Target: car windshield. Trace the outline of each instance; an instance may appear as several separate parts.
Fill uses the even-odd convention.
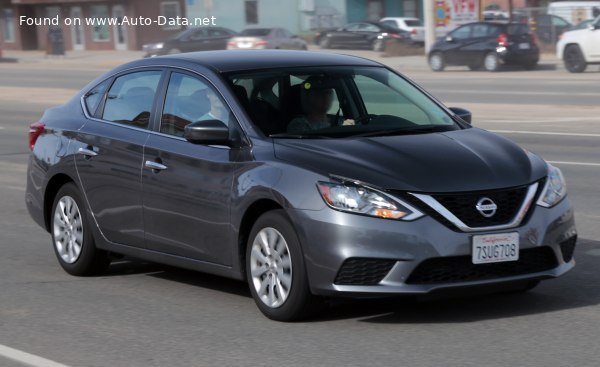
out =
[[[232,73],[227,75],[231,88],[257,128],[267,136],[275,138],[342,138],[362,136],[417,134],[463,129],[445,109],[404,78],[384,67],[314,67],[310,68],[279,69],[272,71],[258,71],[239,73]]]
[[[260,36],[266,36],[270,33],[271,29],[245,29],[238,35],[241,36],[249,36],[253,37]]]

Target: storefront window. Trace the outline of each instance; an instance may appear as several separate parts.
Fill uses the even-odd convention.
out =
[[[161,2],[161,15],[167,18],[167,24],[162,27],[166,30],[171,30],[180,29],[182,26],[177,23],[174,25],[169,25],[169,21],[177,17],[181,17],[180,10],[180,6],[179,2]]]
[[[91,17],[94,18],[94,25],[92,26],[93,34],[93,40],[97,42],[108,42],[110,39],[110,32],[108,24],[109,13],[108,10],[108,6],[104,5],[94,5],[90,7],[91,13]]]
[[[4,42],[15,42],[15,22],[13,10],[9,8],[5,8],[2,13]]]

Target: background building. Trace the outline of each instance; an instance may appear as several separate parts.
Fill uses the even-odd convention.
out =
[[[144,17],[154,19],[161,15],[168,17],[180,16],[185,17],[185,0],[46,0],[0,0],[0,36],[5,50],[27,50],[46,49],[48,45],[48,37],[51,26],[45,25],[19,25],[20,16],[39,19],[59,16],[64,44],[66,50],[136,50],[141,49],[142,44],[165,39],[184,29],[180,26],[155,26],[86,25],[85,18],[116,18],[121,19],[125,16],[132,18]],[[62,21],[66,18],[82,18],[82,24],[68,26]]]

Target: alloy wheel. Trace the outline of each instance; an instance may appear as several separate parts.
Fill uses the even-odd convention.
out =
[[[292,283],[292,264],[290,252],[286,241],[283,235],[276,229],[269,227],[260,230],[257,234],[252,244],[250,259],[250,271],[252,278],[252,283],[257,294],[262,303],[271,308],[277,308],[284,304],[290,294]]]
[[[73,198],[69,196],[63,196],[59,201],[55,209],[53,222],[54,244],[59,255],[65,263],[72,264],[78,260],[81,253],[84,238],[83,225],[81,213],[77,204]]]

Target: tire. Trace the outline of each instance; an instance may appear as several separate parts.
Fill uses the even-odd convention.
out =
[[[432,70],[438,72],[443,71],[445,67],[445,62],[443,56],[443,54],[439,52],[434,52],[429,55],[428,62],[431,69]]]
[[[371,49],[376,52],[383,52],[385,49],[385,44],[383,40],[379,39],[376,39],[372,41],[371,45]]]
[[[493,72],[498,71],[500,67],[500,60],[496,53],[494,52],[489,52],[484,56],[483,61],[483,66],[486,71]]]
[[[182,53],[180,52],[182,51],[177,48],[173,48],[171,49],[166,53],[169,54],[177,54]]]
[[[565,49],[563,57],[565,67],[569,72],[574,73],[581,73],[585,71],[587,67],[585,60],[579,46],[575,45],[570,45]]]
[[[310,315],[314,309],[313,297],[309,289],[303,254],[301,250],[299,241],[293,226],[282,210],[273,210],[262,215],[254,224],[249,237],[246,250],[246,273],[250,289],[256,304],[262,313],[270,319],[278,321],[297,321]]]
[[[331,44],[330,39],[329,39],[325,36],[323,36],[319,41],[319,45],[321,49],[325,49],[332,48]]]
[[[54,250],[59,263],[66,272],[75,276],[86,276],[99,274],[105,271],[110,263],[110,260],[107,253],[96,248],[84,205],[79,191],[73,183],[67,183],[59,189],[52,206],[51,219],[51,231]]]

